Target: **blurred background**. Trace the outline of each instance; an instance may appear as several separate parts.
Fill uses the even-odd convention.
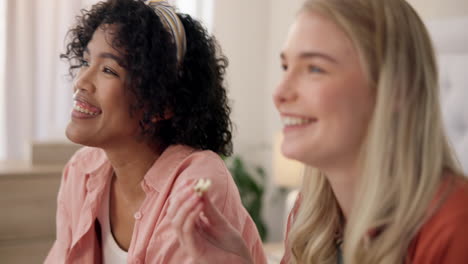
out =
[[[80,9],[90,7],[97,0],[0,0],[0,211],[0,263],[41,263],[54,238],[55,220],[55,200],[63,164],[78,147],[66,141],[63,131],[68,121],[72,98],[71,83],[67,73],[67,65],[59,59],[59,53],[63,51],[65,34]],[[275,244],[283,239],[285,216],[291,206],[295,191],[300,184],[301,165],[285,159],[278,152],[282,127],[272,101],[272,94],[281,75],[279,54],[288,29],[304,0],[173,0],[180,11],[197,17],[215,35],[230,63],[227,73],[227,81],[233,110],[232,119],[235,124],[234,141],[235,156],[226,161],[243,195],[255,195],[254,204],[245,204],[264,233],[266,247],[273,263],[277,263],[281,252],[281,244]],[[434,40],[439,62],[443,113],[448,134],[464,168],[468,171],[468,106],[465,102],[468,98],[468,0],[409,0],[426,23]]]

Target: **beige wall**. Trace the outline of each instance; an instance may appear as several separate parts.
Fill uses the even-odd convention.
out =
[[[269,13],[264,11],[269,9],[269,0],[239,0],[233,1],[221,0],[214,2],[213,31],[230,63],[228,68],[227,79],[229,90],[229,97],[232,101],[233,112],[232,117],[235,124],[234,145],[236,152],[247,156],[251,159],[258,161],[264,144],[265,125],[264,100],[265,96],[266,70],[265,66],[266,56],[265,49],[268,45],[267,40],[268,34],[267,30]]]
[[[468,0],[408,0],[409,3],[413,5],[413,6],[421,16],[424,20],[448,18],[451,17],[464,16],[468,15]]]

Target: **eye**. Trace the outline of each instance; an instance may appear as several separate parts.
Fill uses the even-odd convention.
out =
[[[110,74],[114,76],[119,77],[119,76],[115,71],[108,67],[104,67],[103,72],[107,74]]]
[[[283,71],[286,71],[288,68],[289,67],[285,64],[281,64],[281,67]]]
[[[325,73],[325,71],[319,67],[315,66],[311,66],[313,65],[309,66],[308,67],[308,72],[311,73]]]
[[[80,67],[89,67],[89,62],[83,58],[80,60]]]

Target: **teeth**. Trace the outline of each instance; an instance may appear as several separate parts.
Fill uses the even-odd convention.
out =
[[[305,118],[289,117],[283,117],[282,120],[283,125],[286,126],[302,125],[305,124],[310,123],[313,121],[310,119]]]
[[[73,107],[75,110],[80,112],[83,113],[90,115],[96,115],[99,113],[93,112],[92,112],[84,108],[83,108],[80,106],[75,102],[74,101]]]

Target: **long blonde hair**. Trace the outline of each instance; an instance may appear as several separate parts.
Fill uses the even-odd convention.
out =
[[[376,89],[375,107],[359,157],[362,170],[360,176],[353,208],[347,220],[346,228],[342,230],[342,215],[330,185],[324,174],[314,168],[307,168],[301,195],[301,203],[293,221],[288,238],[288,246],[292,253],[291,263],[336,263],[336,236],[342,231],[344,241],[344,262],[348,264],[403,263],[407,260],[408,247],[421,226],[430,214],[429,208],[439,187],[445,170],[457,175],[462,174],[444,133],[439,104],[438,75],[434,52],[427,30],[414,10],[403,0],[308,0],[300,12],[318,12],[337,24],[350,38],[357,50],[364,66],[370,85]],[[378,236],[370,236],[373,230]]]

